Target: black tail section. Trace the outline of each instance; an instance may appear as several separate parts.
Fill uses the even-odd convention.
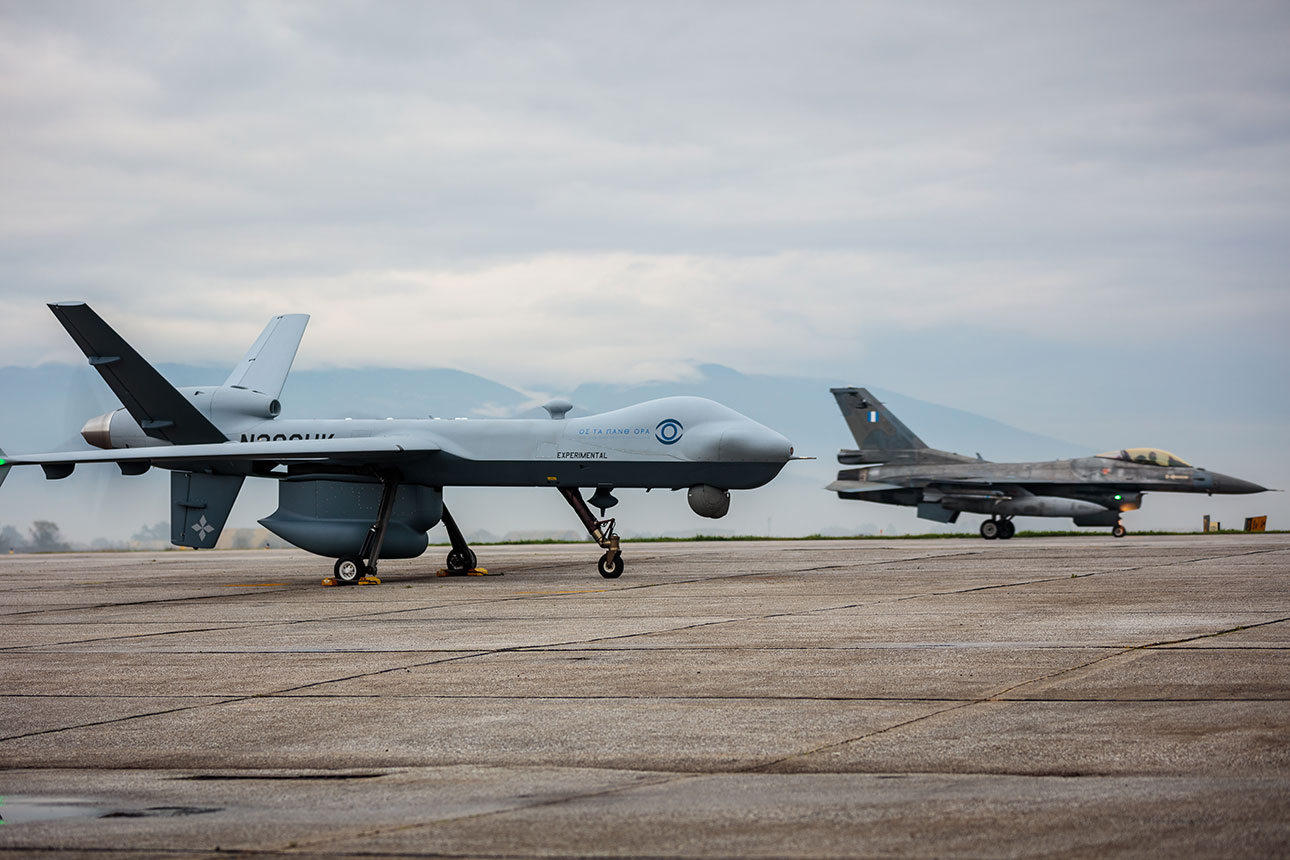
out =
[[[859,448],[863,450],[906,450],[927,448],[926,444],[878,401],[866,388],[833,388],[832,392]]]
[[[163,377],[87,305],[79,301],[48,305],[56,317],[147,435],[175,444],[202,444],[228,441],[222,432]]]
[[[866,388],[832,388],[832,392],[858,446],[858,450],[842,450],[838,456],[839,462],[846,464],[890,463],[932,463],[975,462],[974,458],[930,448],[871,393]]]

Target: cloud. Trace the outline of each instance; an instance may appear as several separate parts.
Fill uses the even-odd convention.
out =
[[[1051,7],[1025,3],[634,5],[569,3],[387,4],[129,3],[111,8],[10,3],[0,13],[0,104],[8,132],[0,141],[0,361],[24,363],[68,354],[57,328],[31,322],[39,301],[87,297],[159,359],[232,360],[269,314],[298,309],[315,314],[302,363],[454,365],[524,383],[682,376],[698,361],[823,375],[894,348],[934,353],[975,332],[997,366],[1044,368],[1047,343],[1070,364],[1071,348],[1138,342],[1169,354],[1181,372],[1214,360],[1209,348],[1285,357],[1290,131],[1284,50],[1290,16],[1279,4],[1181,5],[1164,14],[1115,3]],[[962,379],[970,364],[951,352],[928,364]]]
[[[234,361],[270,315],[290,311],[314,314],[298,366],[452,366],[517,384],[577,384],[594,378],[630,382],[686,377],[698,362],[723,362],[750,372],[809,374],[819,367],[853,366],[895,343],[902,354],[936,350],[944,332],[975,332],[979,339],[1005,351],[1013,332],[1097,350],[1123,341],[1167,346],[1187,327],[1223,325],[1225,315],[1243,316],[1252,296],[1235,285],[1216,296],[1184,289],[1190,305],[1165,290],[1155,294],[1136,289],[1139,306],[1125,307],[1122,298],[1128,287],[1097,264],[1055,271],[1043,263],[938,263],[902,256],[852,252],[789,252],[760,256],[670,255],[627,253],[547,254],[469,266],[361,271],[303,277],[275,275],[234,279],[190,274],[170,292],[120,290],[98,309],[154,361]],[[10,301],[0,322],[0,359],[14,364],[33,353],[32,332],[46,336],[53,327],[39,308]],[[1284,316],[1289,298],[1279,293],[1262,304],[1274,317]],[[1144,325],[1143,317],[1162,313],[1169,325]],[[68,344],[53,345],[63,359],[75,355]],[[1085,308],[1081,313],[1054,313],[1054,308]]]

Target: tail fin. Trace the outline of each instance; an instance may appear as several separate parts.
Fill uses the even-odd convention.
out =
[[[217,542],[244,480],[244,475],[209,474],[178,471],[171,471],[172,545],[196,548],[214,547]]]
[[[0,485],[2,485],[9,472],[12,467],[8,465],[4,455],[3,449],[0,449]]]
[[[292,364],[309,318],[308,314],[290,314],[273,317],[225,382],[224,386],[248,389],[259,392],[275,399],[279,397]]]
[[[51,310],[131,415],[148,436],[176,444],[201,444],[227,441],[225,435],[88,306],[83,301],[49,304]]]
[[[834,395],[844,418],[859,448],[863,450],[906,450],[927,448],[926,444],[910,430],[873,395],[865,388],[835,388],[830,390]]]
[[[866,388],[832,388],[832,392],[858,446],[858,450],[842,450],[838,456],[839,462],[846,464],[887,463],[929,463],[974,462],[974,458],[930,448],[871,393]]]

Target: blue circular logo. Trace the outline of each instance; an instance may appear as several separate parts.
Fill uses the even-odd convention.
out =
[[[655,434],[658,441],[665,445],[671,445],[676,443],[681,437],[683,433],[683,425],[675,419],[665,419],[657,425]]]

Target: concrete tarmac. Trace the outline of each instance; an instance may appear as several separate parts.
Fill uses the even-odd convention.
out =
[[[596,575],[594,546],[480,547],[480,562],[503,577],[435,578],[442,548],[416,560],[382,563],[382,586],[321,588],[328,561],[290,551],[81,554],[0,557],[0,855],[18,857],[488,857],[1283,857],[1290,853],[1290,536],[1109,537],[1099,533],[1077,538],[626,544],[626,575],[612,582]]]

